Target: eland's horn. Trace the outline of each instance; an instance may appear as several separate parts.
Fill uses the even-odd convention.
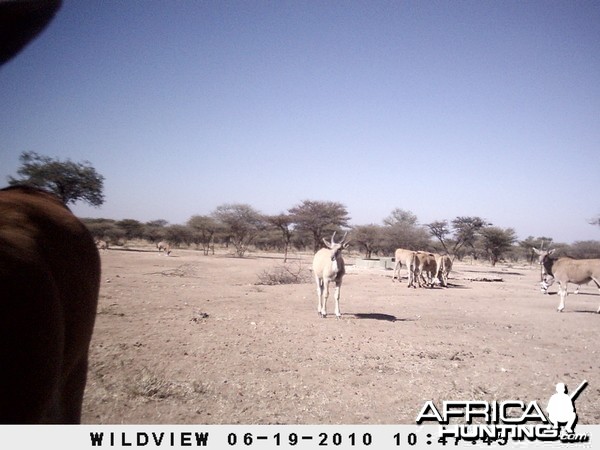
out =
[[[332,244],[336,243],[334,241],[335,234],[336,236],[336,231],[334,231],[332,235],[331,242]]]

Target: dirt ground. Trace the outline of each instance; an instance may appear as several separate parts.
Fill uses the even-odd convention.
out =
[[[83,407],[83,423],[102,424],[413,424],[425,401],[434,400],[438,405],[444,400],[536,400],[544,407],[560,381],[573,390],[585,379],[590,383],[575,401],[580,424],[600,423],[600,362],[598,346],[594,343],[600,326],[600,315],[595,314],[600,301],[596,287],[583,286],[579,295],[569,295],[564,313],[555,312],[559,299],[554,286],[549,296],[539,293],[539,267],[455,263],[448,288],[408,289],[406,279],[392,283],[392,270],[357,268],[353,255],[346,255],[347,271],[341,293],[342,320],[335,320],[332,297],[328,305],[329,317],[320,320],[316,311],[316,290],[312,281],[291,285],[258,285],[259,274],[282,266],[282,255],[256,253],[242,259],[224,253],[208,256],[194,250],[174,250],[169,258],[150,248],[102,251],[103,274],[100,301],[91,351],[89,376]],[[309,275],[311,256],[294,254],[290,264]]]

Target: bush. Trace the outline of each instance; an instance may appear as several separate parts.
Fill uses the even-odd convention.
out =
[[[275,285],[300,284],[309,282],[310,278],[309,271],[305,269],[301,261],[284,263],[283,263],[270,269],[266,269],[258,275],[257,285]]]

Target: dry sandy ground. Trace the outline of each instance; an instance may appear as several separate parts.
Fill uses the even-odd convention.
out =
[[[455,264],[450,288],[408,289],[405,281],[392,283],[390,270],[357,268],[353,256],[345,256],[349,265],[342,289],[342,319],[317,317],[316,292],[313,283],[271,286],[257,285],[259,273],[282,265],[281,255],[253,254],[241,259],[226,255],[204,256],[198,251],[175,250],[169,258],[148,248],[133,251],[111,250],[102,252],[103,272],[100,304],[91,350],[90,372],[84,403],[83,423],[104,424],[135,423],[158,424],[412,424],[427,399],[439,404],[444,400],[537,400],[544,407],[560,381],[573,390],[585,379],[590,383],[576,400],[580,424],[600,423],[600,361],[595,341],[600,325],[600,315],[594,314],[600,302],[597,289],[585,285],[579,295],[569,295],[564,313],[557,313],[558,295],[541,295],[538,286],[538,267]],[[294,264],[309,273],[311,256],[294,254]],[[502,279],[494,282],[470,281],[477,278]],[[332,298],[327,308],[333,313]]]

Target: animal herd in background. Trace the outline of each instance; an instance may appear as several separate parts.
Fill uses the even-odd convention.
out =
[[[345,273],[345,264],[341,253],[349,244],[346,233],[340,242],[335,243],[335,231],[330,241],[323,239],[326,247],[321,249],[314,255],[312,269],[317,287],[317,294],[318,298],[317,309],[319,316],[324,318],[328,315],[326,307],[329,294],[329,282],[335,282],[335,314],[337,319],[341,318],[340,305],[340,294],[343,277]],[[441,255],[433,253],[400,249],[396,249],[395,254],[395,266],[392,281],[397,277],[400,282],[400,269],[404,265],[408,272],[408,287],[416,287],[415,283],[421,287],[425,285],[431,287],[435,284],[435,279],[439,280],[440,285],[446,287],[448,283],[448,276],[452,268],[452,259],[447,255]]]
[[[593,281],[600,291],[600,259],[583,259],[579,260],[568,257],[555,259],[551,257],[555,250],[542,251],[533,249],[539,256],[539,262],[543,268],[542,292],[547,293],[548,289],[556,280],[559,284],[560,303],[557,309],[560,313],[564,310],[568,283],[577,285],[577,293],[580,285]],[[397,248],[395,252],[395,263],[392,279],[401,282],[400,271],[403,266],[408,271],[408,287],[425,286],[433,287],[437,280],[441,286],[448,287],[448,275],[452,269],[452,258],[448,255],[441,255],[434,253]],[[329,293],[329,282],[335,282],[335,314],[337,318],[341,318],[340,305],[340,291],[345,270],[345,264],[341,253],[348,245],[347,232],[339,243],[334,243],[335,231],[330,241],[323,240],[327,248],[320,249],[314,256],[312,267],[318,294],[317,312],[323,318],[327,316],[326,306]],[[600,306],[596,312],[600,313]]]
[[[447,287],[449,274],[452,268],[452,258],[448,255],[442,255],[434,253],[419,251],[414,251],[400,248],[395,250],[395,263],[392,281],[396,279],[401,280],[400,273],[402,266],[408,271],[408,287],[412,287],[416,288],[415,281],[419,287],[426,286],[432,287],[437,279],[442,287]]]

